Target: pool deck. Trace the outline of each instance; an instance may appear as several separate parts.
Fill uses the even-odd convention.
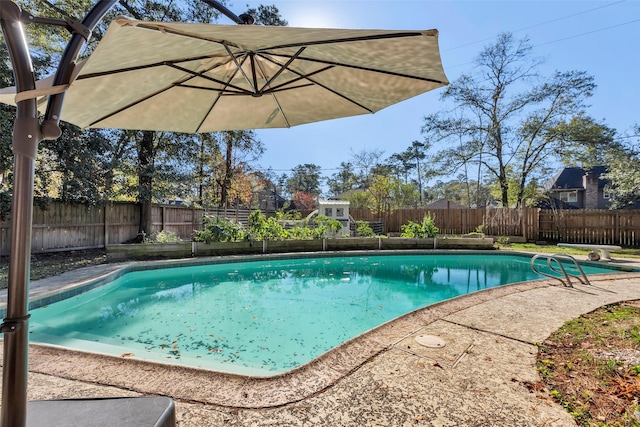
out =
[[[640,273],[617,273],[591,277],[592,286],[561,287],[549,280],[524,283],[486,290],[449,300],[412,313],[348,342],[317,360],[290,373],[270,378],[251,378],[140,361],[129,357],[112,357],[82,353],[33,344],[30,349],[29,399],[153,395],[166,395],[176,400],[178,426],[392,426],[419,425],[442,426],[575,426],[569,414],[541,389],[535,365],[537,346],[565,322],[606,304],[640,299]],[[119,266],[109,264],[81,269],[50,279],[32,282],[32,293],[46,293],[63,284],[102,274]],[[421,335],[438,336],[446,342],[443,348],[422,347],[414,338]],[[622,260],[626,266],[640,267],[640,260]]]

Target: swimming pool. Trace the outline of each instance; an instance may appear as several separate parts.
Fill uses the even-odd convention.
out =
[[[507,255],[467,254],[445,255],[378,255],[259,260],[243,262],[201,265],[130,272],[108,284],[32,311],[30,326],[31,341],[120,356],[167,362],[249,375],[268,376],[288,371],[306,363],[346,341],[395,318],[431,304],[465,294],[505,284],[542,278],[531,270],[529,257]],[[586,274],[613,273],[617,270],[585,267]]]

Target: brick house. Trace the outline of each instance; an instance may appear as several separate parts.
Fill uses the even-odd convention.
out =
[[[544,186],[545,192],[553,199],[560,201],[559,205],[568,205],[580,209],[608,209],[610,204],[609,197],[609,193],[604,189],[608,181],[600,177],[607,172],[606,166],[596,166],[588,170],[577,167],[566,167],[548,181]]]

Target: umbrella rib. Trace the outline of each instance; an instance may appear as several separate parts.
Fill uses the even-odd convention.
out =
[[[346,43],[351,42],[377,40],[381,40],[385,39],[424,36],[423,32],[417,31],[411,32],[399,32],[387,34],[378,34],[366,36],[352,37],[340,38],[323,40],[313,41],[308,41],[272,46],[259,49],[261,51],[266,51],[276,49],[282,49],[303,46],[310,46],[328,44]]]
[[[446,84],[443,81],[424,77],[400,73],[392,71],[373,68],[349,64],[339,63],[315,58],[303,57],[299,57],[296,59],[312,62],[329,65],[365,71],[374,72],[387,75],[435,83]],[[293,55],[270,53],[269,56],[273,57],[277,56],[285,58],[292,58]],[[279,65],[279,63],[271,58],[262,55],[262,57],[274,63]]]
[[[315,71],[308,74],[302,74],[293,70],[288,70],[299,76],[296,78],[272,87],[267,91],[263,93],[268,93],[281,91],[293,89],[312,85],[316,83],[293,86],[290,88],[285,88],[285,87],[297,82],[307,79],[312,76],[323,72],[329,69],[333,68],[333,66],[328,66]],[[278,64],[277,61],[273,63]]]
[[[281,65],[279,70],[266,82],[261,91],[270,86],[271,82],[275,81],[280,74],[286,69],[287,69],[290,64],[299,57],[299,55],[307,48],[305,47],[301,47],[295,54],[291,56],[287,62],[283,65]],[[264,57],[264,54],[259,56]],[[292,82],[289,82],[285,84],[288,84]]]
[[[302,80],[306,80],[310,81],[314,85],[316,85],[332,93],[357,106],[370,113],[374,111],[352,99],[315,80],[311,79],[312,76],[319,73],[327,70],[333,68],[333,66],[329,66],[322,69],[309,74],[302,74],[292,69],[288,70],[299,76],[299,79],[296,79],[296,81]],[[268,57],[261,55],[264,59],[269,61],[275,64],[280,65],[279,63]],[[289,84],[290,82],[285,83]],[[283,85],[278,86],[282,87]]]
[[[243,76],[249,85],[253,85],[251,80],[247,75],[242,67],[247,58],[247,54],[243,54],[243,58],[242,63],[239,62],[237,58],[229,48],[226,44],[223,43],[223,45],[226,50],[228,54],[232,59],[236,66],[238,70]],[[257,88],[254,84],[253,87],[253,93],[257,93]],[[252,65],[252,69],[254,68]],[[255,74],[254,77],[255,79]]]
[[[240,47],[232,42],[228,40],[213,39],[208,37],[201,36],[197,34],[178,30],[165,25],[159,24],[154,25],[149,23],[145,23],[139,20],[136,25],[137,27],[149,30],[180,36],[186,37],[209,42],[214,42],[222,44],[226,46],[227,44],[231,45],[235,47]]]
[[[252,77],[253,83],[253,88],[254,86],[256,92],[258,92],[258,85],[256,71],[257,65],[255,61],[255,54],[250,52],[249,56],[251,64]]]
[[[273,88],[267,91],[261,93],[263,94],[270,95],[276,93],[307,87],[313,87],[316,83],[307,83],[285,88]],[[225,96],[246,96],[246,93],[234,92],[228,92],[223,94]],[[217,89],[196,87],[188,85],[184,85],[184,87],[209,90],[214,91],[220,91]],[[295,80],[300,80],[299,78]],[[284,85],[279,85],[282,86]]]
[[[224,88],[215,88],[199,86],[191,84],[177,84],[177,86],[184,88],[201,90],[205,90],[219,93],[226,96],[236,96],[234,95],[244,96],[251,95],[251,93],[244,90],[240,91],[235,91]]]
[[[193,78],[198,77],[220,84],[225,87],[221,89],[207,88],[199,88],[202,89],[208,89],[217,90],[223,93],[227,90],[228,87],[235,89],[241,93],[245,94],[249,94],[253,93],[247,90],[240,87],[224,81],[205,75],[204,72],[200,73],[196,73],[188,69],[182,67],[175,64],[166,64],[175,69],[191,74]],[[178,85],[186,87],[192,87],[182,84]],[[193,86],[194,88],[198,88],[197,86]]]
[[[86,127],[91,127],[96,124],[104,120],[114,116],[132,107],[158,95],[176,86],[175,83],[171,85],[163,88],[150,94],[138,99],[103,116],[89,123]]]
[[[211,113],[212,110],[214,109],[218,102],[221,98],[220,94],[219,96],[216,97],[214,101],[211,105],[206,114],[203,115],[201,120],[196,129],[196,132],[200,132],[200,130],[207,118]]]

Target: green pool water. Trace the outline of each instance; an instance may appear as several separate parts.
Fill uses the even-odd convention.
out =
[[[285,372],[314,359],[340,344],[399,316],[434,303],[472,292],[511,283],[542,278],[532,271],[527,256],[458,255],[420,255],[358,256],[258,261],[160,269],[131,272],[106,285],[33,311],[30,323],[30,340],[88,351],[146,359],[251,375],[267,376]],[[615,270],[584,267],[587,274],[616,272]]]

